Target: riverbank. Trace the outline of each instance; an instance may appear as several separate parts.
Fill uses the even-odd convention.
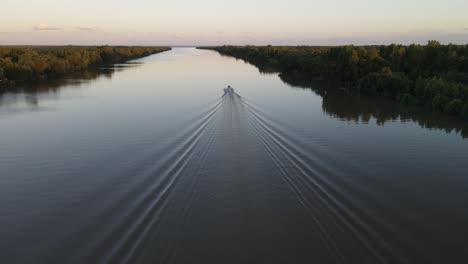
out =
[[[87,69],[107,64],[120,63],[135,59],[170,50],[170,47],[151,47],[119,46],[88,46],[84,47],[76,46],[43,46],[19,47],[21,46],[9,47],[5,46],[0,48],[0,87],[11,87],[20,82],[30,82],[57,78],[66,74],[83,71]]]
[[[427,45],[418,45],[360,46],[323,47],[303,46],[235,46],[201,47],[199,48],[214,50],[223,55],[230,56],[241,59],[258,67],[261,72],[268,72],[275,71],[295,82],[303,82],[309,80],[322,80],[333,83],[352,92],[379,96],[389,98],[405,104],[423,106],[433,110],[468,119],[468,45],[442,45],[436,41],[429,41]]]

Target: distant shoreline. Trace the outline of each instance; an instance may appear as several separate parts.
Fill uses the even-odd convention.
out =
[[[436,41],[429,41],[427,45],[421,45],[413,44],[408,46],[395,44],[384,46],[338,46],[332,47],[316,46],[233,46],[199,47],[197,48],[217,51],[222,55],[234,57],[255,65],[261,72],[279,72],[282,79],[295,83],[303,83],[309,80],[321,80],[333,83],[337,86],[345,89],[351,93],[358,93],[373,95],[388,98],[405,104],[423,106],[468,120],[468,45],[443,45]]]
[[[59,78],[64,75],[78,72],[108,64],[120,63],[135,59],[170,50],[170,47],[125,46],[0,46],[0,87],[13,87],[18,83],[28,83],[44,80]]]

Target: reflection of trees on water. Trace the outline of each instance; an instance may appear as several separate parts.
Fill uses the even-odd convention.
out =
[[[331,116],[344,121],[350,121],[358,123],[367,123],[375,118],[377,124],[381,126],[388,122],[396,121],[417,123],[420,126],[427,129],[437,129],[446,131],[447,133],[454,132],[458,133],[464,138],[468,138],[468,122],[461,119],[437,112],[432,111],[421,107],[405,105],[379,97],[360,95],[352,95],[343,89],[337,88],[336,84],[332,82],[322,82],[304,75],[293,73],[281,74],[279,76],[282,81],[291,86],[306,89],[310,89],[323,98],[322,109]],[[257,67],[260,73],[265,74],[278,73],[278,69],[274,69],[267,65],[257,64],[252,64]],[[245,62],[251,64],[250,62]]]
[[[20,101],[28,105],[31,110],[39,108],[41,95],[49,95],[58,93],[61,89],[74,87],[78,88],[85,84],[96,81],[101,78],[111,79],[115,72],[118,72],[130,67],[134,67],[139,65],[139,63],[127,63],[125,64],[118,64],[100,68],[90,69],[84,71],[68,74],[56,79],[37,81],[33,83],[18,83],[17,85],[10,87],[2,87],[0,90],[0,107],[11,104],[14,104]]]
[[[236,61],[240,61],[245,63],[246,64],[252,65],[256,67],[259,71],[259,73],[264,74],[277,74],[279,70],[267,64],[255,63],[247,61],[243,59],[234,57],[229,55],[226,55],[222,53],[217,53],[222,57],[223,57],[231,59],[235,59]]]
[[[448,133],[453,132],[459,133],[464,138],[468,138],[468,123],[464,120],[420,107],[404,105],[396,102],[379,97],[360,95],[352,95],[343,89],[337,88],[337,84],[330,82],[322,82],[310,77],[295,73],[281,74],[279,76],[282,81],[291,86],[306,89],[310,89],[323,98],[322,109],[331,116],[344,121],[350,121],[360,123],[367,123],[374,119],[378,125],[383,125],[387,122],[398,121],[416,123],[423,128],[444,130]],[[255,65],[261,73],[271,73],[275,71],[268,66],[260,65]]]
[[[76,86],[93,81],[101,77],[111,78],[115,71],[114,69],[96,69],[94,70],[89,70],[77,73],[68,74],[60,78],[50,80],[36,81],[33,83],[19,83],[12,87],[5,87],[2,93],[30,93],[51,92],[55,92],[59,90],[65,86]]]
[[[378,125],[383,125],[387,122],[398,121],[416,123],[423,128],[444,130],[448,133],[453,132],[459,133],[464,138],[468,138],[468,123],[458,118],[431,111],[421,107],[409,106],[397,103],[391,100],[376,97],[360,95],[352,95],[341,89],[334,87],[333,84],[326,84],[298,75],[287,75],[281,74],[280,77],[284,82],[294,87],[298,87],[306,89],[310,89],[323,98],[322,109],[329,115],[344,121],[350,121],[358,123],[367,123],[374,119]]]

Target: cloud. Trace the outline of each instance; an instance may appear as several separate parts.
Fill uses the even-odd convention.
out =
[[[77,27],[78,30],[83,31],[93,31],[99,29],[96,27]]]
[[[468,31],[468,27],[466,27],[462,29],[465,31]]]
[[[56,27],[52,27],[46,24],[42,23],[40,24],[39,24],[33,27],[34,30],[41,31],[60,30],[60,28]]]

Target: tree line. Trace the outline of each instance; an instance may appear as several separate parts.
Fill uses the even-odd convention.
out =
[[[105,64],[124,62],[129,60],[143,57],[171,49],[167,47],[103,46],[93,47],[83,47],[67,46],[65,47],[0,47],[0,80],[4,83],[12,80],[29,81],[40,79],[46,79],[68,73],[81,71],[90,67]]]
[[[434,110],[468,118],[468,45],[443,45],[433,40],[424,45],[413,44],[409,45],[355,46],[351,45],[334,47],[288,46],[230,46],[212,47],[206,48],[215,50],[222,54],[242,59],[261,68],[274,68],[282,74],[304,78],[318,79],[332,81],[354,92],[381,96],[393,99],[406,104],[427,106]]]

